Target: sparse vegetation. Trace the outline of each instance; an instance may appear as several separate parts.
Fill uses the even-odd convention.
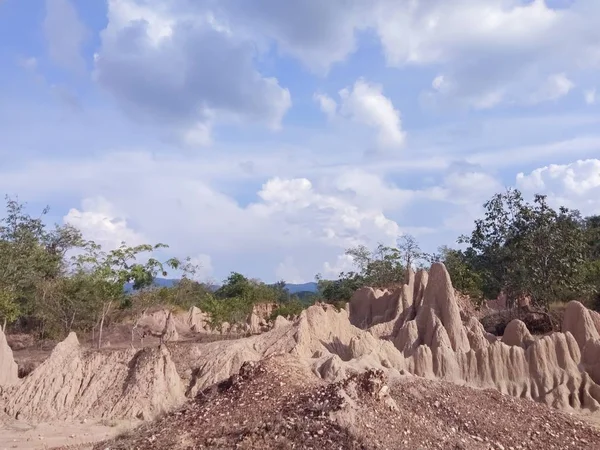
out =
[[[165,244],[127,246],[124,242],[121,247],[107,252],[96,243],[84,240],[79,230],[69,225],[48,226],[43,219],[48,212],[46,207],[39,217],[32,217],[18,200],[6,197],[6,215],[0,222],[0,326],[36,333],[41,338],[62,336],[71,331],[92,331],[100,344],[103,328],[115,312],[140,311],[155,305],[167,305],[184,310],[196,305],[209,314],[214,328],[224,322],[235,323],[245,320],[256,303],[274,303],[278,305],[273,315],[295,315],[318,299],[341,306],[362,286],[389,287],[404,282],[407,269],[422,266],[425,262],[444,261],[456,287],[477,302],[497,297],[503,291],[511,305],[520,297],[528,297],[536,304],[545,308],[575,299],[583,300],[591,307],[600,308],[600,216],[582,217],[579,212],[562,207],[556,210],[549,206],[545,197],[537,194],[532,203],[526,202],[518,190],[510,190],[493,196],[485,205],[484,217],[476,221],[472,234],[458,238],[463,249],[442,247],[433,256],[422,252],[415,238],[409,235],[402,236],[395,247],[379,245],[372,251],[362,245],[345,251],[355,263],[355,270],[341,273],[337,280],[327,280],[317,275],[318,293],[289,294],[284,281],[269,285],[233,271],[218,289],[194,279],[198,269],[187,259],[172,258],[162,261],[157,256]],[[169,271],[179,271],[183,277],[171,287],[154,286],[156,276],[166,276]],[[132,285],[133,292],[126,292],[125,285]]]
[[[578,299],[590,304],[597,298],[600,286],[600,258],[598,253],[600,222],[599,216],[583,218],[578,211],[562,207],[555,210],[549,206],[545,196],[536,195],[532,203],[527,203],[518,190],[511,189],[503,193],[494,195],[485,205],[485,216],[475,222],[475,227],[470,236],[462,236],[458,242],[468,244],[466,251],[448,251],[442,260],[446,262],[452,278],[458,287],[494,299],[501,291],[506,294],[509,304],[514,304],[518,298],[527,297],[536,305],[548,310],[550,304]]]
[[[164,244],[129,246],[124,243],[117,249],[106,251],[97,243],[84,240],[80,231],[70,225],[50,227],[43,220],[49,209],[45,208],[39,217],[32,217],[18,200],[6,197],[6,216],[0,222],[0,327],[12,326],[17,331],[33,332],[40,338],[62,338],[71,331],[92,332],[99,347],[102,343],[102,331],[115,315],[136,315],[150,307],[160,305],[183,310],[195,305],[210,315],[211,326],[218,328],[224,322],[237,323],[245,320],[256,303],[278,303],[275,315],[294,315],[313,302],[306,294],[290,295],[283,280],[271,286],[233,271],[218,289],[194,279],[198,269],[189,258],[160,260],[157,254],[168,246]],[[178,271],[183,275],[173,286],[160,287],[153,284],[157,276],[166,277],[171,271]],[[125,289],[127,284],[134,289],[131,293]]]
[[[600,216],[582,217],[578,211],[562,207],[556,210],[549,206],[544,195],[536,195],[531,203],[526,202],[519,190],[511,189],[497,194],[484,204],[485,216],[475,222],[471,235],[459,237],[458,242],[465,247],[459,250],[442,245],[437,253],[429,255],[421,251],[417,242],[412,236],[402,236],[396,248],[379,245],[374,252],[362,246],[346,250],[346,254],[352,256],[357,271],[341,273],[336,281],[325,280],[317,275],[320,296],[331,303],[348,301],[355,290],[363,286],[391,287],[403,281],[408,267],[419,268],[424,262],[440,261],[445,264],[456,288],[469,296],[477,305],[485,299],[496,299],[501,292],[505,294],[511,307],[519,298],[527,297],[534,304],[547,310],[551,304],[564,303],[574,299],[582,300],[592,308],[600,309]]]

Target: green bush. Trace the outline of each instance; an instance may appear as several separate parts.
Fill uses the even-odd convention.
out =
[[[292,300],[292,301],[278,305],[278,307],[274,310],[268,320],[275,320],[278,316],[291,317],[298,316],[305,309],[306,305],[301,302],[297,300]]]

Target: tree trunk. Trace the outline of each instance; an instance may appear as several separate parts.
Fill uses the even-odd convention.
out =
[[[108,304],[104,304],[103,306],[101,319],[99,328],[98,341],[98,349],[100,349],[102,344],[103,325],[104,325],[105,318],[109,311],[113,301],[109,301]]]
[[[72,330],[74,321],[76,313],[74,311],[73,313],[69,324],[68,330],[69,334]]]
[[[104,320],[105,316],[103,312],[101,319],[99,327],[98,342],[98,349],[100,349],[102,344],[102,336]]]
[[[7,323],[7,319],[5,316],[3,323],[2,330],[5,334],[6,331]]]

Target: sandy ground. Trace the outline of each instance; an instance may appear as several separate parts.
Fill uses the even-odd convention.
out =
[[[33,424],[22,421],[14,421],[0,420],[0,450],[15,449],[49,449],[95,442],[113,438],[136,426],[140,422],[124,421],[104,421],[64,422]]]

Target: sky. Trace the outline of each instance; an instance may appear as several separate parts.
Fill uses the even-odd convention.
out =
[[[357,245],[394,245],[399,236],[411,233],[428,253],[443,245],[455,245],[457,236],[470,231],[488,197],[514,186],[530,198],[536,193],[546,194],[552,205],[579,209],[585,215],[600,214],[600,2],[593,0],[252,0],[0,0],[0,192],[22,200],[33,214],[49,204],[48,222],[75,224],[89,238],[111,250],[121,243],[168,243],[165,256],[189,257],[201,266],[199,277],[220,281],[233,270],[269,282],[283,279],[290,283],[312,281],[317,272],[330,279],[352,266],[344,250]]]

